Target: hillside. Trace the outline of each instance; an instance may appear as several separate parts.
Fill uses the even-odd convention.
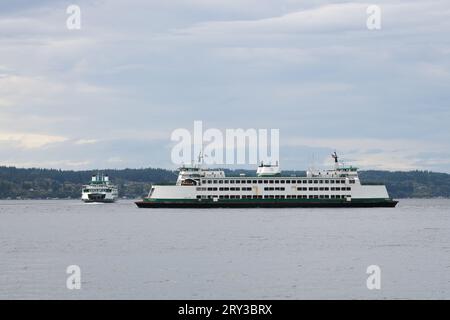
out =
[[[96,171],[72,171],[48,169],[26,169],[11,167],[0,167],[0,199],[18,199],[79,198],[81,186],[89,181],[91,176]],[[364,184],[381,183],[385,184],[393,198],[404,198],[415,197],[419,198],[440,197],[450,197],[450,175],[445,173],[439,173],[424,171],[394,172],[383,171],[360,171],[360,178]],[[121,197],[138,198],[146,195],[151,185],[155,183],[168,184],[176,182],[177,172],[163,169],[146,168],[142,169],[104,170],[104,172],[109,174],[113,183],[118,184]],[[225,170],[228,176],[237,176],[242,173],[253,177],[256,172],[247,170]],[[303,171],[284,171],[284,175],[304,175]]]

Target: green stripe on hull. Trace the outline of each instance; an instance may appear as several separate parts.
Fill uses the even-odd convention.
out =
[[[217,207],[236,208],[267,207],[271,208],[284,207],[394,207],[399,202],[391,199],[376,198],[352,199],[351,201],[347,201],[344,199],[219,199],[215,201],[212,199],[154,199],[146,198],[142,201],[136,202],[136,205],[141,208],[212,208]]]

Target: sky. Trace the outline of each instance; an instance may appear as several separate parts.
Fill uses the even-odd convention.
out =
[[[177,0],[155,1],[133,0],[97,0],[91,1],[20,0],[0,2],[0,166],[57,168],[75,170],[105,168],[177,167],[171,160],[171,133],[180,127],[193,131],[194,121],[202,121],[204,128],[280,129],[280,162],[283,169],[305,169],[312,165],[327,166],[333,162],[330,153],[336,150],[345,162],[365,169],[450,171],[450,4],[449,0],[391,1],[217,0]],[[73,3],[81,8],[81,30],[71,30],[66,27],[67,7]],[[381,8],[381,29],[369,30],[366,25],[368,6],[374,4]]]

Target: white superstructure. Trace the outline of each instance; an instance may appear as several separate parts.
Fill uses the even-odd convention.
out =
[[[199,166],[185,166],[180,169],[176,185],[153,185],[148,196],[138,206],[147,206],[146,202],[174,204],[178,201],[185,203],[197,204],[201,202],[230,204],[240,202],[237,200],[267,200],[272,199],[280,202],[309,205],[314,204],[320,205],[350,203],[357,205],[372,204],[379,206],[384,203],[388,206],[394,206],[397,202],[390,199],[385,185],[362,185],[358,176],[357,168],[339,163],[336,153],[334,153],[335,165],[332,170],[308,170],[305,177],[282,177],[278,164],[274,165],[261,164],[258,169],[256,177],[226,177],[222,170],[216,170],[204,169]],[[253,201],[250,203],[267,203],[271,201]],[[285,201],[294,199],[298,201]]]

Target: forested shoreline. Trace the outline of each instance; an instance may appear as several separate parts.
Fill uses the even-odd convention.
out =
[[[94,170],[77,171],[48,169],[4,167],[0,167],[0,199],[76,199],[80,197],[82,185],[89,182],[92,174],[98,172]],[[450,198],[450,174],[425,171],[392,172],[371,170],[371,171],[360,171],[360,178],[363,184],[385,184],[391,196],[395,198],[422,198],[443,197]],[[139,198],[146,195],[152,184],[174,184],[177,177],[177,171],[155,168],[143,168],[141,169],[101,170],[110,176],[112,183],[119,185],[119,193],[121,198]],[[243,174],[250,176],[255,176],[254,170],[225,170],[228,177]],[[305,171],[284,171],[283,175],[290,176],[295,175],[299,176],[304,175]]]

